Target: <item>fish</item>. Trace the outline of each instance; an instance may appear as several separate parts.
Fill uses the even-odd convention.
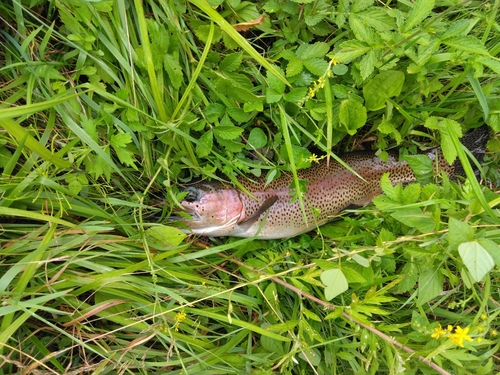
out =
[[[184,188],[186,195],[180,202],[183,212],[189,214],[190,218],[178,217],[190,232],[197,235],[214,237],[227,236],[263,239],[279,239],[291,237],[314,230],[338,217],[338,213],[348,208],[362,207],[370,204],[373,199],[382,193],[380,181],[384,173],[389,173],[389,179],[392,185],[407,184],[416,181],[415,175],[406,161],[400,161],[397,152],[389,152],[388,160],[383,160],[370,151],[357,151],[344,154],[340,158],[360,176],[357,176],[336,160],[322,161],[308,168],[297,171],[299,179],[308,181],[307,190],[303,195],[304,210],[302,210],[299,200],[294,200],[292,187],[293,177],[291,173],[284,173],[277,179],[266,185],[264,178],[245,178],[239,182],[250,195],[230,184],[218,181],[201,181]],[[481,163],[489,136],[488,127],[484,125],[461,138],[461,142]],[[440,148],[436,147],[425,152],[433,162],[438,173],[443,172],[455,180],[457,176],[465,176],[464,170],[458,159],[451,165],[447,163]]]

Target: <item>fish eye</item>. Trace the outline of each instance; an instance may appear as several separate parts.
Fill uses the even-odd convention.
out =
[[[188,192],[188,193],[186,196],[183,200],[191,203],[199,200],[200,196],[199,192],[196,188],[192,187],[188,187],[184,190]]]

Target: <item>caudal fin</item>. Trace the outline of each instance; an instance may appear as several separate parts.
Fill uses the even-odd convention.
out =
[[[490,136],[488,125],[484,125],[480,127],[462,137],[460,141],[471,153],[480,164],[483,159],[484,155],[486,151],[486,144]],[[463,167],[459,160],[456,160],[455,165],[455,175],[464,176],[466,175]],[[480,172],[475,165],[475,163],[469,159],[472,166],[476,175],[476,176],[480,176]]]

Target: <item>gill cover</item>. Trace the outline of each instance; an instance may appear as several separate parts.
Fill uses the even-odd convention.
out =
[[[183,220],[193,233],[197,234],[215,236],[225,236],[230,235],[232,231],[239,222],[245,219],[245,209],[237,190],[215,186],[211,184],[199,184],[185,188],[188,193],[184,200],[180,202],[185,211],[191,215],[192,220]]]

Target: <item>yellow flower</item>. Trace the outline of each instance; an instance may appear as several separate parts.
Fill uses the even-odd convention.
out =
[[[454,333],[450,335],[450,338],[453,343],[461,347],[464,347],[463,342],[465,340],[471,342],[472,338],[466,334],[469,332],[469,328],[467,326],[464,330],[459,326],[457,326]]]
[[[495,330],[494,329],[491,333],[492,336],[496,337],[498,334],[499,333]]]
[[[482,321],[483,320],[486,320],[487,319],[487,315],[483,313],[481,316]]]
[[[447,331],[442,329],[441,325],[439,323],[439,327],[434,329],[434,333],[430,336],[438,340],[443,334],[443,336],[447,334]]]
[[[453,328],[452,325],[448,325],[447,328],[447,330],[451,332]]]
[[[483,327],[478,327],[478,332],[481,333],[485,330],[484,329]]]
[[[480,337],[478,339],[477,337],[477,342],[480,343],[481,343],[483,339]]]

